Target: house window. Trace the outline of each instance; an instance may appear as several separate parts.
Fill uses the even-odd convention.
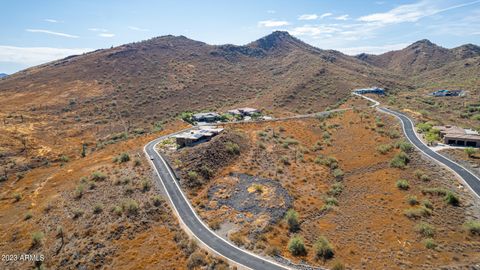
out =
[[[466,144],[466,146],[472,147],[476,147],[476,142],[472,141],[467,141]]]

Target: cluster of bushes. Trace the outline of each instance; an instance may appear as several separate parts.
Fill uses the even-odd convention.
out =
[[[332,246],[329,242],[326,237],[320,236],[317,240],[314,245],[314,250],[316,259],[328,260],[334,257],[334,250]],[[291,254],[295,256],[299,256],[306,255],[307,251],[302,236],[295,235],[288,241],[288,249],[291,253]]]
[[[409,156],[404,152],[402,151],[394,156],[392,160],[390,162],[390,166],[394,168],[397,168],[404,169],[407,165],[410,160]]]

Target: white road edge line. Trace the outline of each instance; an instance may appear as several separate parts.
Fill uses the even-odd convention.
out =
[[[197,214],[186,197],[176,180],[176,178],[170,170],[168,165],[163,158],[158,152],[156,148],[159,142],[158,142],[153,145],[153,149],[163,163],[166,167],[168,172],[174,181],[175,184],[179,190],[187,204],[194,214],[197,220],[211,233],[230,246],[240,251],[244,252],[261,260],[263,260],[278,266],[285,269],[292,269],[278,263],[259,256],[255,254],[237,247],[218,235],[209,228]],[[195,235],[185,223],[181,217],[173,202],[173,201],[165,186],[157,169],[153,163],[150,159],[145,149],[151,142],[148,142],[144,147],[144,151],[147,157],[152,164],[169,198],[177,215],[182,223],[202,244],[210,249],[219,256],[225,258],[238,264],[248,269],[253,269],[246,266],[238,262],[226,257],[222,255],[202,241],[199,237]]]
[[[375,108],[379,111],[393,116],[400,120],[400,122],[404,131],[405,136],[408,140],[415,148],[434,161],[443,167],[446,168],[455,174],[461,181],[464,185],[468,187],[471,192],[476,197],[480,199],[480,195],[475,192],[472,187],[468,184],[464,178],[460,176],[457,172],[445,164],[434,158],[414,144],[406,134],[404,124],[400,117],[388,111],[386,111],[390,109],[385,108],[387,110],[382,110],[381,108]],[[455,164],[472,175],[480,182],[480,178],[479,178],[473,173],[461,165],[454,161],[444,156],[437,152],[434,152],[447,160]],[[416,132],[414,122],[408,117],[406,117],[412,125],[413,130],[415,135],[423,145],[427,147],[419,137],[418,133]],[[368,100],[377,103],[370,107],[377,107],[380,103],[373,99],[360,94],[354,93],[352,94],[359,96]]]

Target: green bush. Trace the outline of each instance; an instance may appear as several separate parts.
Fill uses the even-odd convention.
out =
[[[420,223],[416,225],[415,230],[424,237],[426,237],[430,238],[434,236],[435,232],[435,228],[431,225],[425,222],[420,222]]]
[[[324,200],[324,201],[326,205],[337,206],[338,206],[338,200],[336,198],[332,197],[329,197]]]
[[[22,199],[22,195],[19,193],[14,193],[13,195],[15,202],[17,202],[21,200]]]
[[[142,191],[145,192],[149,191],[151,189],[151,185],[152,186],[150,181],[148,180],[144,180],[142,183]]]
[[[422,190],[422,194],[436,195],[439,196],[446,195],[448,192],[448,190],[441,188],[425,188],[423,189]]]
[[[198,180],[198,173],[194,171],[189,171],[188,174],[187,173],[189,179],[193,181]]]
[[[122,153],[119,157],[118,159],[120,163],[124,163],[130,161],[130,157],[128,153]]]
[[[428,238],[423,241],[423,242],[426,248],[429,249],[434,249],[438,246],[434,240],[435,239],[429,238]]]
[[[154,206],[158,207],[159,206],[164,202],[162,201],[164,201],[162,197],[158,195],[156,195],[152,197],[152,199]]]
[[[449,204],[454,206],[458,206],[460,204],[460,200],[458,196],[454,193],[450,191],[448,191],[444,198],[445,201]]]
[[[394,168],[398,168],[402,169],[405,168],[409,161],[409,157],[405,152],[401,152],[397,154],[396,154],[392,160],[390,162],[390,166]]]
[[[64,163],[68,163],[70,160],[68,156],[64,155],[63,154],[60,158],[60,161]]]
[[[338,182],[337,182],[333,184],[330,189],[327,193],[328,195],[333,196],[337,196],[341,194],[343,190],[343,186],[342,183]]]
[[[289,227],[289,229],[291,232],[295,232],[299,230],[299,225],[300,227],[299,220],[299,216],[297,212],[293,209],[289,209],[286,214],[285,218]]]
[[[377,151],[382,154],[385,154],[389,152],[394,147],[390,144],[383,144],[385,145],[381,145],[377,147]]]
[[[79,199],[83,196],[85,187],[85,185],[81,183],[81,184],[78,185],[75,190],[75,198]]]
[[[187,265],[188,269],[201,269],[201,267],[207,265],[207,261],[206,257],[201,250],[197,250],[191,254],[190,255],[187,261]]]
[[[114,206],[112,210],[113,213],[119,216],[121,216],[123,211],[122,207],[120,206]]]
[[[463,225],[464,229],[471,234],[473,234],[480,235],[480,221],[474,220],[468,220],[470,221],[466,221]]]
[[[291,254],[295,256],[304,255],[306,254],[306,251],[303,239],[299,236],[293,236],[289,241],[288,245],[288,249],[291,253]]]
[[[32,233],[31,238],[32,240],[31,245],[32,247],[36,247],[42,245],[44,238],[44,233],[42,232],[37,231],[37,232]]]
[[[315,163],[327,166],[331,168],[332,169],[336,169],[338,166],[338,160],[334,157],[324,157],[323,155],[319,155],[315,160]]]
[[[477,150],[475,148],[471,147],[468,147],[464,149],[464,151],[468,156],[469,157],[471,158],[472,157],[477,153]]]
[[[83,210],[79,209],[74,209],[73,212],[73,219],[76,219],[82,216],[84,212]]]
[[[399,149],[404,152],[409,152],[413,150],[413,145],[409,142],[404,139],[400,140],[395,143],[395,148]]]
[[[123,205],[123,209],[130,215],[134,215],[138,213],[139,207],[138,203],[134,200],[132,199],[128,199],[130,200],[125,201]]]
[[[413,206],[418,204],[419,203],[417,197],[412,195],[413,196],[408,196],[407,199],[408,204],[409,204]]]
[[[325,260],[333,258],[334,254],[334,252],[333,248],[329,242],[325,237],[321,236],[317,239],[317,240],[314,245],[315,253],[317,259],[321,259]]]
[[[94,206],[93,213],[96,214],[101,214],[99,213],[103,212],[103,205],[99,204],[97,204]]]
[[[342,179],[344,175],[344,173],[341,169],[337,168],[333,170],[333,176],[337,179]]]
[[[429,200],[425,199],[427,200],[423,200],[422,203],[423,206],[429,209],[433,209],[433,205],[432,204]]]
[[[290,166],[290,162],[288,157],[286,156],[282,156],[280,160],[283,164],[288,166],[289,164]]]
[[[409,184],[407,180],[401,179],[396,182],[397,189],[398,188],[402,190],[408,190],[409,188]]]
[[[91,177],[92,180],[95,181],[102,181],[106,179],[106,175],[102,174],[104,173],[98,172],[94,172]]]
[[[233,154],[237,155],[240,154],[240,149],[239,145],[230,141],[228,142],[226,142],[225,146],[227,151],[229,154]]]
[[[415,127],[417,127],[417,131],[420,133],[429,132],[432,127],[432,125],[428,123],[420,123]]]
[[[423,206],[416,208],[410,208],[405,210],[404,213],[408,218],[411,218],[415,219],[423,217],[430,216],[432,212],[432,210]]]

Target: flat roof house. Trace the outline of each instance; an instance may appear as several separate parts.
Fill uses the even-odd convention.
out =
[[[459,127],[447,125],[448,126],[435,126],[432,128],[440,130],[440,136],[443,140],[445,144],[472,147],[480,147],[480,136],[478,132],[474,130],[468,129],[464,129]]]
[[[208,141],[209,140],[223,131],[223,128],[218,128],[210,126],[206,126],[199,129],[181,133],[173,136],[176,140],[176,144],[180,146],[178,147],[192,146],[202,142]]]
[[[228,113],[234,115],[246,116],[250,116],[257,113],[260,113],[260,110],[258,109],[246,107],[245,108],[241,108],[230,110],[228,110]]]
[[[354,92],[358,94],[364,94],[371,93],[375,94],[384,95],[385,93],[385,89],[377,87],[370,87],[372,88],[368,88],[358,89],[354,91]]]
[[[205,113],[197,113],[192,116],[192,119],[197,122],[214,122],[218,120],[219,120],[220,116],[218,113],[212,112],[207,112]]]

